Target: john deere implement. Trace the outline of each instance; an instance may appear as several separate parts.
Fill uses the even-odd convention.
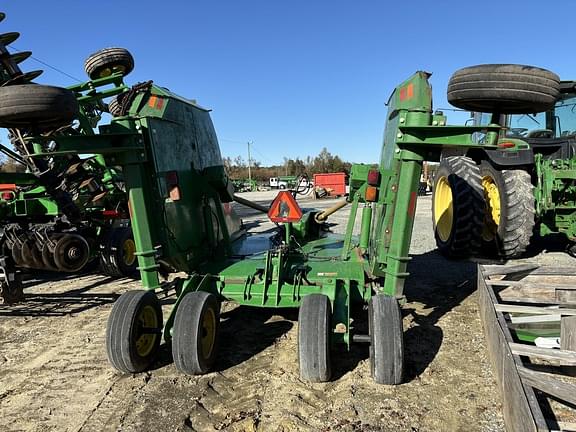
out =
[[[130,228],[127,201],[121,170],[118,166],[107,165],[102,155],[83,155],[57,152],[52,136],[82,136],[94,134],[93,128],[99,121],[102,113],[111,110],[99,100],[66,89],[32,83],[43,71],[23,73],[18,65],[30,56],[30,52],[10,53],[6,47],[18,38],[18,33],[0,34],[0,85],[3,89],[0,107],[0,126],[8,128],[12,148],[0,145],[0,150],[27,172],[0,173],[0,303],[12,303],[24,299],[19,273],[24,269],[72,272],[82,270],[89,261],[99,261],[100,272],[113,277],[133,275],[136,267],[135,247]],[[90,56],[85,66],[88,75],[113,73],[101,66],[113,58],[120,73],[130,73],[133,62],[131,55],[123,49],[107,49]],[[34,136],[42,136],[42,141],[34,141]],[[128,91],[128,88],[119,88],[115,92]]]
[[[443,151],[458,151],[463,148],[498,149],[498,126],[447,126],[444,114],[433,112],[429,73],[419,71],[398,86],[390,97],[379,166],[354,165],[350,177],[350,215],[345,236],[322,235],[321,226],[343,203],[326,212],[301,212],[291,194],[283,190],[268,212],[271,219],[281,224],[275,233],[263,239],[245,234],[230,204],[234,199],[232,183],[225,172],[216,135],[207,109],[150,81],[128,87],[123,78],[132,66],[116,47],[112,55],[90,62],[89,81],[58,92],[80,105],[73,115],[81,127],[69,128],[70,118],[47,118],[37,111],[20,116],[16,125],[0,112],[0,125],[17,128],[22,138],[18,141],[31,160],[68,159],[87,153],[98,155],[107,167],[120,167],[128,199],[142,289],[124,293],[116,302],[109,317],[106,334],[107,353],[111,364],[124,374],[145,371],[153,361],[163,340],[170,345],[176,367],[185,374],[201,374],[210,371],[218,354],[220,303],[230,300],[251,308],[299,308],[298,351],[301,378],[311,381],[325,381],[331,379],[331,348],[337,344],[369,343],[373,378],[378,383],[399,384],[403,376],[403,333],[401,308],[413,223],[423,160],[439,160]],[[439,218],[448,221],[461,216],[450,200],[456,176],[448,172]],[[177,299],[165,317],[156,292],[174,287]],[[91,130],[98,113],[107,110],[114,115],[110,122]],[[160,274],[183,271],[185,275],[170,283],[161,281]],[[481,191],[456,183],[474,200]],[[362,332],[356,325],[361,317],[368,321],[369,332]],[[6,99],[11,87],[0,87],[0,107]],[[360,237],[352,236],[356,218],[361,217]],[[480,145],[475,137],[478,132],[487,135]],[[367,308],[351,308],[356,303]]]

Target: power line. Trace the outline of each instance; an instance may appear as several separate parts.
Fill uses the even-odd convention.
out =
[[[219,141],[231,142],[232,143],[244,144],[247,142],[245,141],[232,140],[224,138],[219,138]]]
[[[252,149],[256,151],[261,157],[270,163],[275,164],[272,160],[261,153],[252,143]]]
[[[47,63],[33,56],[30,56],[30,58],[43,65],[70,78],[75,80],[79,82],[83,82],[83,81]],[[17,48],[12,45],[8,45],[10,48],[14,50],[19,52],[23,52],[24,51]]]

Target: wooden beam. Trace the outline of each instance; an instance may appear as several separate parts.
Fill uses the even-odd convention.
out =
[[[497,265],[485,265],[481,266],[483,275],[485,276],[501,275],[505,275],[517,273],[532,272],[539,268],[539,265],[535,264],[522,264],[513,266]]]
[[[564,382],[557,379],[553,375],[541,372],[537,372],[524,367],[519,367],[518,371],[522,379],[529,385],[570,404],[576,405],[576,385]]]
[[[572,351],[576,351],[576,316],[561,317],[561,329],[560,344],[562,350]]]
[[[576,309],[562,308],[554,308],[544,307],[528,306],[501,304],[496,303],[494,306],[496,311],[503,312],[517,313],[536,314],[541,314],[546,315],[552,313],[557,313],[561,315],[567,315],[571,316],[576,315]]]
[[[509,342],[509,346],[513,354],[557,362],[559,365],[566,366],[576,366],[576,352],[547,348],[543,348],[525,344],[512,342]]]
[[[561,314],[551,314],[549,315],[544,315],[522,316],[510,316],[510,320],[512,324],[523,324],[533,323],[556,322],[561,322]]]
[[[576,286],[570,281],[569,283],[565,284],[547,283],[546,281],[538,282],[527,281],[523,280],[519,281],[507,280],[487,280],[486,283],[489,286],[499,286],[510,287],[520,287],[526,289],[530,289],[537,290],[542,289],[549,290],[547,289],[562,290],[576,290]]]
[[[503,275],[518,273],[528,273],[532,276],[538,275],[559,276],[565,275],[572,276],[576,276],[576,270],[572,267],[566,267],[540,266],[537,264],[521,264],[512,266],[504,265],[480,265],[482,272],[484,276]]]
[[[486,286],[482,273],[482,267],[479,266],[477,284],[480,309],[480,314],[488,348],[488,353],[493,366],[496,379],[502,399],[504,421],[508,432],[534,432],[546,429],[546,423],[532,387],[523,384],[516,369],[516,365],[521,363],[520,357],[512,354],[508,345],[512,338],[503,315],[495,312],[494,305],[497,301],[494,291]]]

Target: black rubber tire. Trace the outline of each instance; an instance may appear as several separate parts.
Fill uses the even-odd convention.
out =
[[[393,297],[381,294],[371,297],[369,305],[370,360],[371,364],[371,375],[375,382],[381,384],[396,385],[401,383],[403,378],[403,359],[404,355],[403,342],[403,325],[401,311],[397,300]]]
[[[77,101],[73,92],[65,88],[43,85],[27,84],[25,85],[13,85],[0,87],[0,127],[11,128],[36,128],[42,130],[64,126],[72,122],[78,115],[79,110]]]
[[[455,72],[449,80],[447,95],[448,102],[457,107],[469,111],[506,114],[528,114],[546,111],[553,107],[559,95],[560,87],[560,78],[552,72],[538,67],[512,64],[487,64],[463,68]]]
[[[483,232],[484,249],[490,254],[495,253],[498,257],[507,259],[519,256],[524,252],[530,243],[535,223],[535,207],[534,188],[532,184],[530,174],[524,170],[498,170],[487,162],[483,162],[480,168],[484,188],[487,183],[483,179],[490,179],[490,184],[497,189],[499,198],[500,216],[498,221],[493,221],[491,215],[491,209],[488,191],[484,189],[486,204],[485,230],[489,230],[492,235],[487,235],[487,231]]]
[[[106,339],[106,348],[109,361],[114,368],[124,373],[137,373],[146,370],[156,357],[160,343],[163,324],[161,306],[156,294],[152,291],[134,290],[122,294],[115,302],[107,322]],[[153,310],[157,325],[144,328],[140,319],[145,307],[151,314]],[[147,341],[149,351],[138,352],[138,342],[143,337],[150,337]]]
[[[128,262],[126,258],[124,244],[129,241],[134,243],[132,231],[130,227],[120,227],[111,229],[102,237],[100,248],[99,261],[100,271],[105,275],[114,278],[130,277],[134,278],[137,277],[138,272],[137,268],[138,262],[135,256]]]
[[[84,66],[85,71],[91,80],[105,77],[117,72],[122,72],[124,76],[128,75],[134,68],[134,61],[133,57],[129,51],[123,48],[113,47],[102,49],[90,55],[86,60]]]
[[[175,367],[184,374],[195,375],[204,374],[210,371],[214,363],[218,347],[220,306],[216,298],[213,294],[201,291],[186,293],[178,306],[174,321],[172,344],[172,351]],[[212,321],[213,328],[207,328],[205,319]],[[207,342],[209,347],[204,347],[202,342]]]
[[[53,259],[59,271],[68,272],[76,272],[81,270],[86,265],[90,258],[90,247],[86,239],[82,236],[78,234],[63,234],[57,241],[54,250]],[[68,251],[73,246],[81,252],[78,256],[71,257]]]
[[[300,379],[311,382],[325,382],[329,381],[331,376],[330,335],[332,330],[331,323],[331,304],[330,300],[326,295],[320,294],[309,294],[302,298],[299,310],[298,325],[298,344]]]
[[[477,255],[480,251],[482,243],[481,239],[484,217],[484,199],[479,168],[472,159],[462,156],[453,156],[442,159],[434,178],[433,197],[432,202],[433,224],[437,247],[442,254],[450,258],[462,258]],[[449,236],[442,236],[437,226],[437,222],[441,216],[436,214],[437,210],[436,206],[438,197],[442,190],[439,185],[444,179],[448,181],[452,196],[453,222],[451,226]]]
[[[117,97],[112,98],[108,104],[108,111],[113,117],[117,117],[122,115],[123,105],[122,107],[122,102],[126,95],[127,94],[123,93],[122,94],[115,96]]]

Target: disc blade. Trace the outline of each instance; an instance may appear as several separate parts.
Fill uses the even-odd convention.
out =
[[[10,58],[14,61],[14,63],[18,64],[29,58],[32,54],[32,52],[30,51],[24,51],[16,53],[10,54]]]
[[[4,44],[5,45],[9,45],[15,41],[16,40],[17,40],[21,33],[17,32],[7,32],[9,33],[0,34],[0,42]]]

